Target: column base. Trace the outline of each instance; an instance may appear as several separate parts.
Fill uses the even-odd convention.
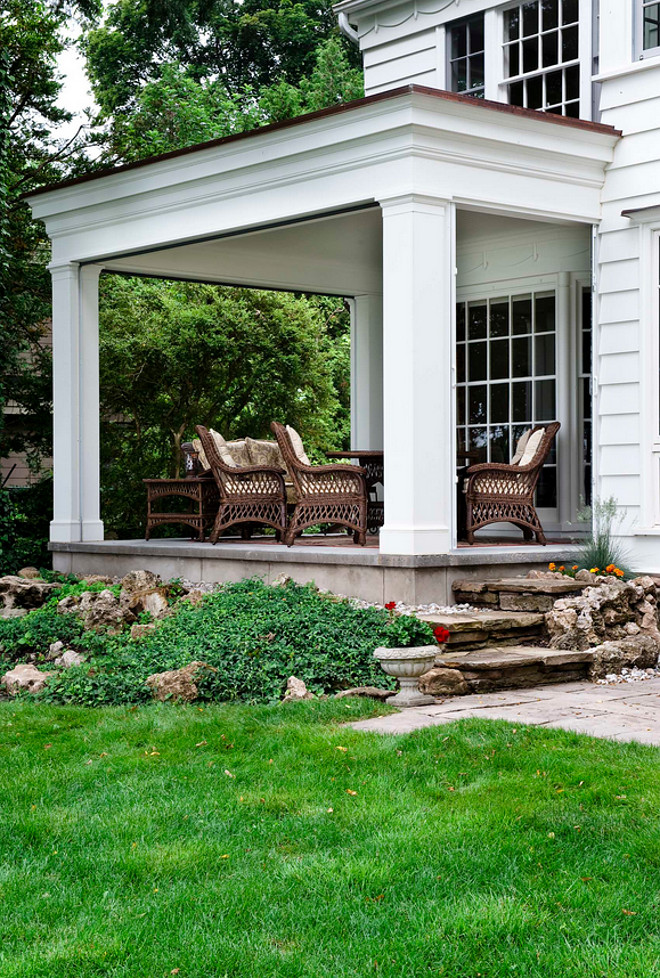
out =
[[[451,549],[451,536],[449,528],[445,526],[430,527],[398,526],[384,525],[380,532],[379,541],[379,549],[381,553],[408,555],[433,555],[449,553]]]
[[[79,521],[51,521],[50,526],[50,542],[81,542],[81,525]]]
[[[96,542],[104,540],[104,523],[100,520],[82,521],[82,541]]]

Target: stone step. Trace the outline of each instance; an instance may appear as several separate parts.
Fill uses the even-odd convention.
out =
[[[503,647],[495,645],[476,650],[440,651],[436,659],[434,669],[419,682],[421,691],[437,696],[456,695],[503,689],[527,688],[542,684],[567,682],[586,679],[594,654],[589,651],[558,650],[529,646],[511,646]]]
[[[439,625],[450,631],[446,647],[452,649],[478,648],[490,644],[518,643],[528,639],[543,637],[545,633],[545,621],[544,614],[540,612],[518,612],[487,609],[471,612],[464,612],[449,614],[422,614],[417,617],[430,623],[434,626]]]
[[[555,578],[529,578],[523,577],[488,580],[455,580],[452,585],[456,602],[460,604],[465,603],[512,611],[531,611],[546,612],[552,609],[554,603],[557,599],[581,592],[589,583],[563,576]]]

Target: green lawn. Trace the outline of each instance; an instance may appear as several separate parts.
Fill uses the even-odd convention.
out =
[[[14,703],[0,704],[0,977],[5,978],[71,978],[99,976],[206,978],[384,976],[470,978],[509,976],[647,978],[660,972],[660,753],[652,748],[599,742],[565,732],[529,729],[498,722],[472,721],[397,738],[360,734],[337,723],[376,712],[369,702],[328,701],[269,707],[206,705],[90,709]]]

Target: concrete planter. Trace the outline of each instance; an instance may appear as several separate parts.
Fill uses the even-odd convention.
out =
[[[421,647],[397,648],[378,647],[374,652],[374,657],[379,661],[381,666],[386,673],[398,679],[400,684],[399,692],[387,698],[386,702],[392,705],[402,707],[412,707],[430,704],[435,702],[434,697],[420,693],[418,689],[418,678],[432,668],[438,651],[437,646],[423,646]]]

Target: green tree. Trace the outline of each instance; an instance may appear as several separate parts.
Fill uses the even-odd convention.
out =
[[[105,117],[134,110],[143,86],[160,78],[160,67],[165,63],[183,64],[194,79],[219,80],[229,94],[250,88],[256,91],[280,81],[296,85],[313,71],[318,46],[338,31],[331,3],[317,0],[139,0],[115,0],[108,8],[103,24],[88,33],[85,44],[90,74],[97,100]],[[359,68],[359,52],[347,42],[340,40],[354,68]]]
[[[283,419],[304,431],[306,444],[314,453],[337,446],[337,427],[341,428],[346,407],[336,393],[336,334],[346,330],[342,300],[308,300],[288,294],[196,284],[103,276],[101,280],[101,366],[104,517],[109,528],[122,533],[137,530],[144,505],[142,478],[179,475],[181,442],[194,436],[195,423],[211,425],[228,437],[271,437],[270,420]]]

